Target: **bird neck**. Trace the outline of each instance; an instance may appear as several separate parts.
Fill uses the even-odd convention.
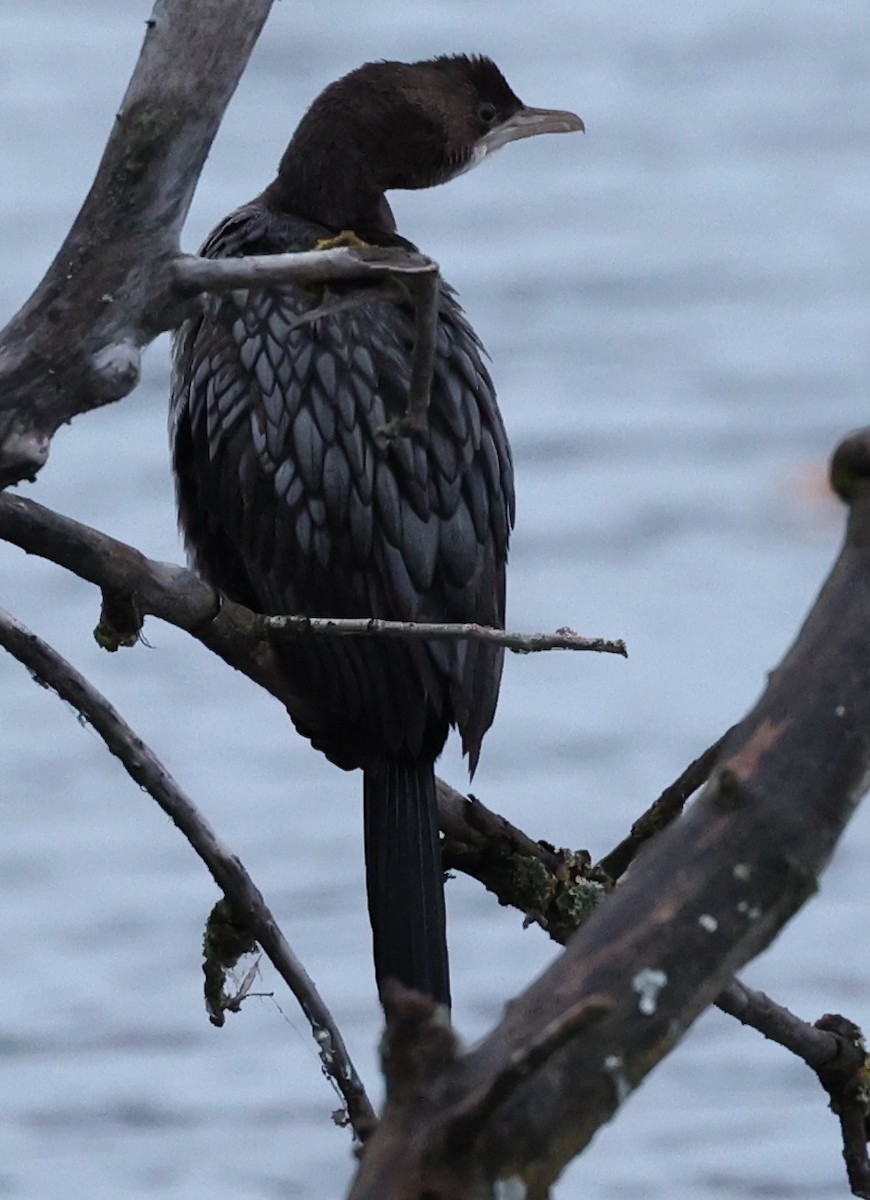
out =
[[[279,212],[302,216],[332,231],[351,230],[363,240],[374,240],[396,233],[395,219],[383,191],[372,181],[369,166],[353,145],[343,144],[339,138],[327,144],[323,140],[303,139],[299,145],[295,139],[289,145],[281,162],[277,177],[264,193],[266,201]]]

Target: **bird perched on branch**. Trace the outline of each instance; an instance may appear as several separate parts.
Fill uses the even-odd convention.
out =
[[[281,284],[205,298],[203,312],[185,321],[175,337],[170,426],[180,523],[192,561],[202,575],[227,596],[259,612],[504,625],[506,553],[515,510],[511,453],[482,348],[449,286],[441,285],[434,370],[426,426],[385,441],[382,430],[406,412],[414,348],[412,307],[369,295],[354,306],[299,322],[313,299],[297,286]],[[475,641],[406,642],[362,637],[285,639],[277,649],[293,700],[288,707],[297,729],[340,768],[363,770],[367,889],[379,989],[391,978],[449,1005],[450,998],[434,768],[450,727],[458,727],[472,773],[495,710],[502,671],[502,648]],[[419,63],[369,62],[326,88],[300,122],[270,186],[219,224],[200,251],[209,258],[305,251],[350,238],[373,246],[415,248],[398,234],[385,192],[434,186],[460,174],[506,143],[540,133],[582,130],[582,121],[572,113],[526,108],[493,62],[486,57],[446,56]]]

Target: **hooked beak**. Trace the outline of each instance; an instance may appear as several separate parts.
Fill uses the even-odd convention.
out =
[[[489,154],[510,142],[547,133],[565,133],[575,131],[585,132],[585,125],[581,118],[573,113],[566,111],[523,107],[500,125],[487,132],[480,140],[478,144],[484,148],[484,153]]]

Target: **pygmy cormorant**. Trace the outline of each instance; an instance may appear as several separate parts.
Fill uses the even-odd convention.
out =
[[[441,289],[435,366],[427,428],[383,442],[377,431],[406,411],[414,338],[412,309],[380,298],[296,325],[313,300],[296,286],[281,285],[205,297],[203,310],[183,323],[175,336],[170,425],[180,524],[196,569],[221,592],[259,612],[503,625],[507,548],[515,510],[511,456],[482,347],[448,286]],[[497,703],[503,651],[478,641],[427,642],[359,638],[302,637],[282,642],[279,655],[293,699],[288,708],[298,731],[342,769],[363,769],[367,885],[378,987],[391,978],[450,1003],[434,767],[450,727],[458,727],[472,773]],[[369,62],[326,88],[304,115],[268,188],[217,225],[200,252],[210,258],[311,250],[346,230],[368,244],[415,248],[398,234],[385,191],[428,187],[448,181],[508,142],[541,133],[580,130],[583,122],[571,113],[526,108],[486,56],[445,56],[419,63]]]

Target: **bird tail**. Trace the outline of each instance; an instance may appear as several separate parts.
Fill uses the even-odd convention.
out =
[[[409,988],[417,989],[448,1005],[450,1001],[443,878],[433,763],[387,762],[379,771],[364,772],[364,817],[366,873],[369,912],[373,934],[375,970],[379,991],[391,977]]]

